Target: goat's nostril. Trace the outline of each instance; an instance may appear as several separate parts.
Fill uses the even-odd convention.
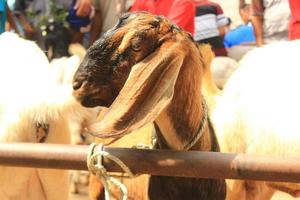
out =
[[[74,81],[73,84],[73,90],[77,90],[82,86],[83,82],[81,81]]]

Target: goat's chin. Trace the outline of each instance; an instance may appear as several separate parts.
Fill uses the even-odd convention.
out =
[[[90,108],[99,106],[104,107],[109,107],[112,103],[113,102],[109,99],[111,98],[102,98],[95,96],[97,95],[91,94],[85,94],[75,91],[73,91],[73,95],[76,100],[83,106],[86,107],[90,107]]]
[[[86,107],[90,107],[90,108],[99,106],[103,107],[107,107],[108,108],[112,103],[113,102],[104,101],[106,100],[99,99],[89,98],[88,97],[81,99],[81,101],[80,102],[82,106]]]

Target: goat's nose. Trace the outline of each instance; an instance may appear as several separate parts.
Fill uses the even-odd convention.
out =
[[[73,90],[77,90],[80,89],[83,83],[83,82],[78,80],[74,80],[73,83],[72,87],[73,85]]]

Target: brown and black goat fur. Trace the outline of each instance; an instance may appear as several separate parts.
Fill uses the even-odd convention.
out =
[[[105,106],[110,108],[103,120],[91,127],[91,131],[95,136],[110,137],[119,137],[150,122],[154,122],[156,126],[157,138],[160,143],[157,147],[178,150],[219,151],[218,143],[208,118],[204,126],[202,120],[205,116],[205,101],[201,93],[204,70],[203,58],[199,52],[198,47],[190,35],[166,19],[146,13],[132,13],[124,15],[116,26],[100,39],[88,50],[85,58],[74,77],[73,85],[75,98],[83,105],[88,107],[99,106]],[[221,200],[226,198],[225,180],[150,176],[149,198],[153,200],[201,199],[206,200]],[[204,128],[200,138],[190,149],[184,148],[193,141],[203,124]]]

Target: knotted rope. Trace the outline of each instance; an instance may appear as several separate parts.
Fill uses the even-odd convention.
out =
[[[130,178],[134,178],[134,174],[131,171],[120,159],[115,156],[112,155],[105,151],[104,152],[103,144],[99,144],[93,143],[90,146],[88,155],[87,160],[87,164],[89,171],[99,178],[103,185],[104,185],[105,193],[105,198],[106,200],[110,200],[110,195],[109,182],[110,182],[119,188],[122,194],[121,200],[127,200],[128,196],[128,192],[126,186],[118,180],[108,175],[107,171],[103,165],[101,161],[105,158],[115,162],[116,164],[120,166],[125,173],[127,173]]]

